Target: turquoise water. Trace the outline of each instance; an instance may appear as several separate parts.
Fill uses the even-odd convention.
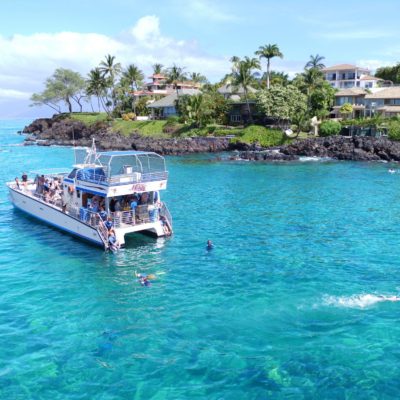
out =
[[[388,165],[338,162],[303,162],[288,164],[264,164],[215,162],[212,156],[167,157],[170,174],[169,188],[164,197],[174,218],[174,237],[156,240],[139,235],[130,241],[130,247],[113,256],[26,217],[11,207],[4,184],[0,188],[0,399],[373,399],[398,399],[400,387],[400,331],[399,318],[400,304],[379,297],[399,294],[400,174],[388,174]],[[23,138],[15,133],[29,121],[0,121],[0,181],[4,182],[31,170],[72,165],[72,149],[19,146]],[[158,275],[151,287],[141,287],[134,279],[134,270]],[[209,254],[205,250],[206,239],[212,239],[216,246]]]

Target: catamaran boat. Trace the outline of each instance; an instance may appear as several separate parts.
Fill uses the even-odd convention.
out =
[[[160,199],[160,191],[166,190],[168,174],[163,157],[153,152],[131,151],[117,151],[97,152],[93,141],[92,148],[81,158],[83,162],[73,165],[72,171],[66,172],[37,173],[35,180],[25,179],[7,183],[11,200],[16,208],[36,218],[71,234],[105,248],[110,248],[112,243],[124,248],[126,235],[138,232],[146,232],[158,237],[172,235],[172,218],[164,202]],[[114,236],[113,241],[110,241],[110,236]]]

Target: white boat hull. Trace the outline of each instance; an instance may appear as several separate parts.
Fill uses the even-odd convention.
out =
[[[64,213],[59,209],[38,199],[32,197],[22,191],[15,190],[9,187],[10,198],[14,206],[18,209],[48,224],[99,246],[104,247],[104,244],[98,231],[94,228],[69,215]]]

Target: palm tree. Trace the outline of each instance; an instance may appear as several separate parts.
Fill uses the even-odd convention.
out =
[[[319,54],[314,55],[316,56],[310,55],[310,60],[306,63],[305,68],[305,69],[314,68],[320,70],[324,68],[325,68],[325,66],[322,62],[325,58],[324,56],[320,56]]]
[[[235,56],[230,59],[233,64],[232,69],[232,82],[233,86],[238,87],[242,87],[244,92],[245,98],[247,105],[249,116],[250,121],[253,122],[251,111],[248,98],[248,90],[251,85],[255,80],[253,70],[260,69],[260,64],[259,59],[246,57],[242,60],[238,57]]]
[[[142,86],[144,78],[144,74],[143,73],[136,65],[132,64],[127,67],[127,69],[123,71],[122,76],[123,78],[127,83],[130,87],[132,91],[137,90]]]
[[[275,85],[287,86],[289,83],[289,75],[284,72],[280,72],[272,70],[270,72],[270,83],[272,86]],[[263,85],[265,81],[266,83],[267,78],[267,75],[268,74],[264,73],[261,78],[261,82]]]
[[[123,71],[122,76],[121,82],[122,86],[129,86],[129,87],[132,92],[135,90],[137,91],[142,85],[143,84],[144,74],[136,65],[132,64],[130,65],[129,65],[127,69]],[[135,96],[133,96],[132,105],[135,115],[136,113],[136,107],[135,100],[136,100]]]
[[[203,75],[201,73],[193,72],[189,74],[189,80],[195,83],[200,83],[204,84],[208,82],[207,78]]]
[[[179,100],[178,83],[181,82],[186,79],[186,75],[184,72],[185,67],[180,67],[174,64],[173,66],[168,69],[166,83],[171,84],[172,84],[175,90],[176,90],[177,97]]]
[[[115,63],[115,57],[108,54],[105,58],[105,61],[101,61],[100,64],[99,69],[103,77],[107,78],[109,85],[111,88],[111,96],[113,100],[113,105],[115,108],[116,104],[115,81],[117,76],[122,72],[122,68],[120,63]]]
[[[153,74],[155,75],[157,74],[161,74],[163,70],[163,65],[159,63],[156,63],[152,65],[153,70]]]
[[[103,76],[99,68],[95,68],[90,71],[87,80],[87,86],[86,91],[89,96],[93,95],[97,97],[98,103],[99,113],[100,111],[100,105],[101,103],[105,111],[109,114],[109,110],[107,104],[108,103],[107,98],[107,91],[108,85],[106,80]]]
[[[259,50],[258,50],[254,53],[259,56],[260,60],[261,58],[265,58],[267,61],[267,87],[269,90],[270,86],[270,60],[275,57],[278,57],[283,58],[283,54],[280,50],[277,44],[267,44],[269,45],[261,46],[260,45]]]

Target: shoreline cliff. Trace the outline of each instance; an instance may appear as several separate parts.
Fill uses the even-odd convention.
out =
[[[233,143],[230,137],[204,137],[162,138],[142,136],[138,133],[134,133],[128,136],[112,131],[106,122],[102,122],[88,126],[79,121],[66,118],[53,117],[37,119],[25,128],[22,133],[26,134],[25,145],[35,144],[45,146],[57,145],[66,146],[90,146],[94,137],[99,150],[127,150],[152,151],[164,155],[180,155],[192,153],[212,153],[230,151],[239,152],[231,159],[242,159],[254,161],[294,161],[303,156],[314,157],[327,157],[339,160],[400,162],[400,142],[396,142],[384,137],[379,138],[367,137],[346,137],[340,136],[320,137],[296,140],[288,144],[270,149],[263,148],[256,144],[251,145],[239,142]]]

